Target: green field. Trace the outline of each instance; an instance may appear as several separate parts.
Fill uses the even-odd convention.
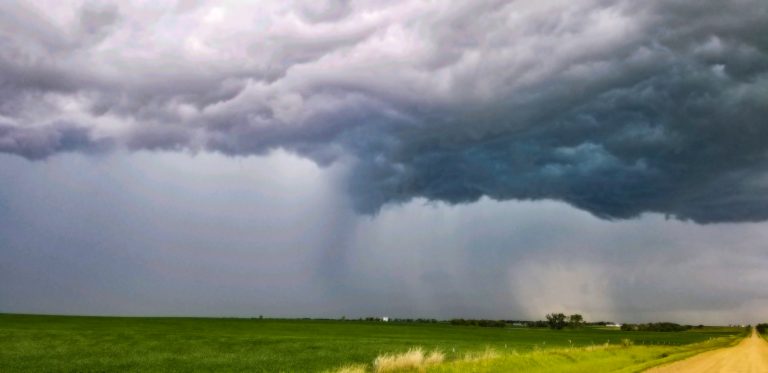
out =
[[[506,372],[549,373],[577,373],[616,372],[620,373],[641,372],[651,367],[683,359],[713,349],[731,346],[740,339],[734,336],[729,338],[718,338],[703,342],[674,346],[663,345],[621,346],[605,346],[546,349],[521,353],[501,353],[492,359],[450,361],[425,367],[427,372],[456,373],[470,372],[481,373]]]
[[[201,371],[298,372],[331,370],[347,364],[369,364],[380,354],[402,352],[419,345],[427,350],[439,349],[444,353],[446,361],[456,360],[471,352],[478,352],[490,348],[504,353],[542,351],[561,348],[621,343],[621,339],[631,339],[635,346],[659,345],[666,348],[707,341],[713,338],[738,335],[743,329],[729,328],[707,328],[675,333],[632,332],[595,328],[555,331],[542,329],[453,326],[446,323],[420,324],[306,320],[198,318],[139,318],[44,316],[0,314],[0,372],[59,371],[81,372],[110,371]]]

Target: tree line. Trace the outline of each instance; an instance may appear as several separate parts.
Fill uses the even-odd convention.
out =
[[[643,331],[666,332],[676,332],[689,330],[693,327],[689,325],[681,325],[676,323],[668,322],[659,322],[655,323],[635,324],[624,324],[620,327],[622,331]]]
[[[613,323],[607,321],[587,322],[582,315],[577,313],[568,315],[561,312],[550,313],[545,315],[545,320],[530,321],[522,320],[467,319],[461,318],[452,319],[448,321],[451,325],[462,326],[494,327],[502,328],[508,325],[517,326],[522,326],[532,328],[549,328],[555,330],[561,330],[567,328],[573,329],[588,326],[605,326]],[[688,325],[682,325],[670,322],[656,322],[654,323],[622,324],[620,330],[625,331],[679,332],[688,330],[694,328],[694,326]],[[435,319],[430,319],[420,318],[416,319],[402,318],[391,318],[388,322],[403,323],[435,323],[442,322]],[[358,319],[359,321],[378,322],[383,321],[381,317],[365,317]],[[759,333],[768,333],[768,324],[758,324],[756,327]],[[347,320],[343,316],[341,320]],[[704,327],[700,325],[696,328]]]
[[[579,314],[574,314],[566,316],[564,313],[552,313],[545,316],[546,320],[534,321],[510,320],[496,320],[474,319],[454,319],[450,320],[450,324],[454,325],[469,326],[492,327],[504,327],[509,324],[525,326],[533,328],[543,328],[548,327],[552,329],[558,330],[566,328],[579,328],[588,325],[596,325],[585,322],[583,316]],[[606,325],[608,322],[600,322],[599,325]]]
[[[475,319],[453,319],[449,321],[451,325],[471,326],[490,327],[499,327],[501,328],[506,327],[507,323],[502,320],[497,320]]]
[[[550,328],[555,330],[559,330],[563,329],[567,327],[572,328],[579,328],[585,325],[585,322],[583,316],[579,314],[574,314],[567,316],[563,313],[552,313],[545,316],[547,323]]]

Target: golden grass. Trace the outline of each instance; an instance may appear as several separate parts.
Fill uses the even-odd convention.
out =
[[[424,370],[427,366],[439,364],[443,362],[445,357],[443,353],[439,351],[433,351],[426,354],[422,348],[418,347],[410,349],[406,352],[401,354],[386,354],[378,356],[373,363],[374,372],[380,373],[387,372],[393,372],[405,370]]]

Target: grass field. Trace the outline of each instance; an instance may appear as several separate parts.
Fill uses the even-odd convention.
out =
[[[558,348],[520,353],[502,353],[492,358],[464,361],[454,361],[428,367],[427,372],[476,372],[503,372],[556,373],[628,372],[639,372],[656,365],[679,360],[713,349],[731,346],[740,338],[732,338],[719,338],[703,342],[675,346],[661,345],[627,346],[602,346],[574,348]]]
[[[434,324],[409,324],[345,321],[189,318],[133,318],[13,315],[0,314],[0,372],[57,371],[201,371],[298,372],[332,370],[348,364],[369,364],[379,355],[386,353],[401,353],[416,345],[428,350],[442,350],[447,363],[490,348],[503,353],[524,353],[605,344],[620,344],[622,339],[630,339],[639,348],[650,345],[668,349],[678,346],[707,341],[713,338],[738,335],[743,330],[731,328],[707,328],[675,333],[633,332],[594,328],[558,331],[520,328],[488,328]]]

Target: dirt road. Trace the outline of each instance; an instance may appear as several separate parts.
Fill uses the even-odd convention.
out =
[[[733,347],[720,349],[700,354],[684,360],[648,370],[647,373],[681,373],[694,372],[698,373],[715,372],[732,372],[736,373],[741,372],[768,372],[768,343],[755,332],[750,336],[746,338],[737,345]]]

